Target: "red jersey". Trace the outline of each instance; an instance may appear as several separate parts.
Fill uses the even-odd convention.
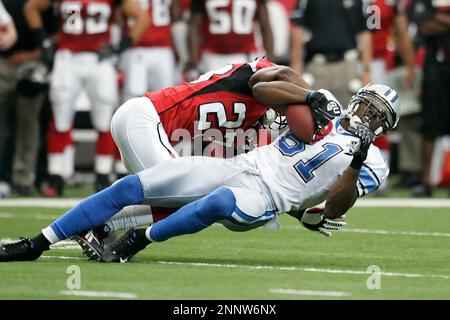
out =
[[[374,58],[384,59],[387,57],[389,41],[389,38],[392,34],[392,29],[396,16],[404,13],[405,8],[404,7],[405,5],[403,0],[375,0],[371,4],[378,7],[380,11],[381,20],[380,21],[380,29],[375,29],[372,34],[373,38],[373,54]]]
[[[168,88],[155,92],[149,92],[145,95],[151,100],[157,111],[168,137],[172,139],[172,135],[176,129],[185,129],[189,131],[192,137],[209,129],[218,129],[224,134],[227,129],[241,129],[246,130],[252,127],[267,111],[268,107],[262,104],[255,99],[248,84],[248,80],[257,70],[275,65],[266,60],[255,60],[255,62],[229,65],[222,69],[205,73],[195,81]]]
[[[203,35],[204,33],[204,50],[211,52],[222,54],[247,53],[257,52],[254,35],[255,31],[255,23],[258,6],[263,5],[266,0],[247,0],[243,1],[227,0],[197,0],[192,2],[191,7],[191,13],[198,12],[202,13],[204,16]]]
[[[92,51],[97,52],[101,49],[102,45],[110,41],[110,29],[112,22],[112,18],[114,10],[123,0],[57,0],[59,9],[61,26],[58,41],[58,49],[67,49],[73,52]]]
[[[150,18],[150,24],[138,43],[133,46],[136,47],[171,47],[172,45],[171,31],[170,27],[171,23],[171,15],[170,10],[171,4],[171,0],[135,0],[139,2],[143,10],[147,12]],[[128,29],[134,24],[133,20],[128,18],[127,29]]]

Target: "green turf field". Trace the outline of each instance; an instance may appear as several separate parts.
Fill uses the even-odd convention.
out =
[[[262,229],[244,233],[233,233],[220,226],[214,226],[198,234],[176,238],[164,243],[151,245],[131,262],[124,264],[103,264],[86,260],[74,242],[64,242],[35,262],[0,264],[0,299],[98,299],[101,294],[113,294],[120,298],[157,299],[450,299],[450,208],[353,208],[349,214],[347,231],[334,234],[330,239],[303,229],[289,216],[280,217],[281,232]],[[0,207],[0,239],[35,235],[55,217],[61,213],[62,209]],[[67,290],[68,266],[79,266],[81,291]],[[367,272],[367,268],[372,265],[378,266],[381,272],[381,288],[369,290],[367,286],[368,278],[372,275],[370,283],[376,285],[373,274]],[[96,297],[88,298],[85,294],[91,294]]]

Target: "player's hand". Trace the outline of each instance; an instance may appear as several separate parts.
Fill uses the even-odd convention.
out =
[[[98,57],[99,61],[102,61],[114,56],[117,54],[117,48],[111,44],[109,43],[104,45],[103,45],[98,53]]]
[[[201,74],[198,68],[195,64],[191,62],[188,62],[184,65],[182,75],[183,81],[188,82],[190,82],[196,80],[200,75]]]
[[[324,94],[320,92],[316,91],[311,91],[307,96],[306,101],[312,110],[314,119],[316,123],[316,131],[320,131],[321,128],[326,126],[330,121],[341,114],[339,106],[333,102],[328,100]]]
[[[300,223],[307,229],[311,231],[318,232],[323,235],[327,237],[331,236],[332,231],[337,231],[341,230],[345,227],[346,223],[343,219],[334,219],[326,218],[323,214],[323,208],[313,207],[315,208],[309,208],[304,211],[299,218]]]
[[[359,122],[354,126],[349,126],[349,130],[352,134],[360,139],[360,145],[358,150],[353,153],[353,160],[350,166],[356,169],[360,169],[364,161],[366,160],[369,148],[375,138],[375,135],[371,129],[365,124]]]

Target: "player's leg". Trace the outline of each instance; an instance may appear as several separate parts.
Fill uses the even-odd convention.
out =
[[[15,243],[0,245],[0,261],[24,261],[37,259],[45,250],[49,250],[50,245],[67,238],[69,238],[86,230],[92,229],[101,225],[124,207],[130,205],[142,204],[144,198],[142,184],[138,176],[132,175],[124,178],[118,181],[108,188],[89,197],[84,200],[78,205],[68,211],[49,226],[41,231],[42,233],[31,239],[25,238]]]
[[[175,61],[175,57],[172,48],[167,48],[159,47],[150,49],[152,53],[148,57],[150,65],[149,68],[148,80],[149,82],[149,89],[152,91],[157,91],[175,85],[176,73],[177,73]]]
[[[86,83],[86,90],[92,104],[91,115],[92,122],[94,127],[98,133],[95,156],[96,192],[110,185],[108,176],[112,171],[114,159],[114,144],[110,130],[110,125],[113,111],[118,103],[118,91],[117,74],[111,61],[105,60],[96,64]]]
[[[168,217],[152,225],[145,230],[131,230],[115,243],[106,249],[102,256],[102,262],[123,262],[127,261],[151,242],[161,242],[173,237],[198,232],[217,222],[224,224],[229,229],[235,231],[247,231],[261,226],[269,222],[276,216],[276,212],[271,208],[261,189],[254,183],[250,189],[244,182],[243,186],[233,187],[220,186],[203,197],[187,204]],[[253,176],[243,173],[239,173],[234,180],[225,179],[221,181],[238,181],[231,184],[240,184],[238,180],[251,180]],[[153,192],[148,189],[145,194],[146,201],[156,201],[149,195]]]
[[[222,68],[228,64],[248,62],[248,58],[246,54],[236,53],[238,54],[218,54],[210,52],[204,52],[202,56],[202,61],[201,59],[200,67],[202,72],[207,72],[212,70],[216,70]]]
[[[136,173],[153,166],[164,161],[178,156],[176,152],[171,145],[162,125],[154,106],[148,98],[144,97],[130,99],[117,109],[113,117],[111,123],[111,130],[114,140],[120,151],[123,160],[129,172]]]
[[[68,165],[66,160],[65,155],[72,146],[72,138],[71,133],[76,101],[81,91],[81,81],[75,59],[73,54],[65,50],[61,50],[56,53],[54,65],[51,78],[49,95],[51,101],[54,120],[50,124],[48,135],[48,170],[50,177],[47,185],[43,187],[42,192],[43,196],[60,196],[63,191],[63,179],[66,175]]]
[[[139,97],[145,94],[148,89],[148,78],[147,76],[148,64],[146,56],[146,49],[140,48],[131,48],[124,53],[121,58],[121,68],[124,72],[125,80],[124,84],[123,101],[127,101],[132,98]]]
[[[144,171],[137,175],[128,176],[118,181],[108,188],[87,198],[56,220],[33,239],[25,239],[15,243],[0,246],[0,261],[34,260],[40,256],[44,250],[49,250],[49,245],[102,225],[125,206],[144,204],[144,199],[147,204],[162,204],[168,207],[182,206],[190,201],[196,200],[220,186],[223,181],[239,173],[243,170],[227,164],[222,165],[214,161],[220,159],[203,159],[176,158]]]
[[[128,171],[132,173],[136,173],[159,163],[178,156],[170,144],[167,136],[162,126],[158,115],[153,105],[149,99],[145,97],[131,99],[121,106],[114,115],[111,122],[111,131],[117,146],[120,151],[123,162]],[[135,208],[125,208],[111,219],[113,220],[107,222],[106,229],[112,231],[131,228],[143,225],[148,225],[154,222],[150,206],[140,206]],[[99,232],[99,230],[106,230],[104,225],[98,230],[92,230],[84,232],[75,238],[87,256],[95,259],[102,250],[110,235],[103,232]]]

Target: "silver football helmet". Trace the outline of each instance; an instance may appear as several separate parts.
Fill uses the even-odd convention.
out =
[[[352,98],[346,111],[346,116],[350,121],[350,126],[355,127],[357,123],[363,123],[369,126],[375,135],[379,136],[395,128],[399,120],[399,114],[400,106],[399,97],[396,91],[385,85],[368,85],[358,90],[358,91]]]

